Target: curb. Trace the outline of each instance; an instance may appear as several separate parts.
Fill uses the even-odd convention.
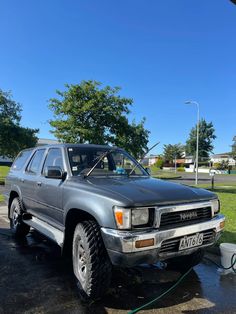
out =
[[[154,178],[164,180],[177,180],[182,178],[182,176],[170,177],[160,177],[157,175],[156,177],[155,175],[151,177]]]

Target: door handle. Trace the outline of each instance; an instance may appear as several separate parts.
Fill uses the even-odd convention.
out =
[[[37,184],[39,186],[43,185],[42,184],[42,182],[38,181]]]
[[[19,180],[23,183],[24,183],[24,179],[22,178]]]

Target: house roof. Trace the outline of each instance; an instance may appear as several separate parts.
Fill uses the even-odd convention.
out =
[[[60,143],[58,141],[53,139],[49,139],[39,138],[37,144],[38,145],[45,145],[56,144]]]
[[[212,155],[211,158],[227,157],[230,157],[231,154],[228,152],[226,153],[221,153]]]

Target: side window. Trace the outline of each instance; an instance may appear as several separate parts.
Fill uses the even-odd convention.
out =
[[[45,174],[46,168],[49,166],[57,166],[61,168],[63,171],[63,159],[61,150],[57,148],[53,148],[49,149],[49,150],[44,164],[42,173]]]
[[[40,167],[45,150],[46,149],[39,149],[41,150],[37,150],[33,156],[26,170],[26,171],[30,173],[35,174],[37,173]]]
[[[12,166],[13,171],[14,170],[18,170],[22,169],[22,168],[26,162],[27,160],[30,156],[32,152],[32,150],[26,150],[21,152],[20,152],[16,159],[15,160]]]

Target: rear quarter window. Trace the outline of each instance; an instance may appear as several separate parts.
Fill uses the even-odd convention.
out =
[[[16,159],[15,160],[11,168],[11,170],[21,170],[26,163],[26,162],[30,156],[32,152],[32,150],[27,150],[20,152]]]

